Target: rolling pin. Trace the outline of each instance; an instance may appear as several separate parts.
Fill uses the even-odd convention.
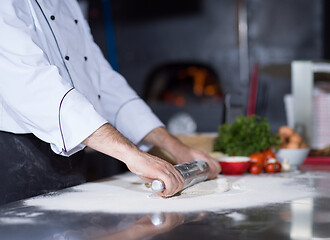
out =
[[[198,160],[200,159],[189,162],[188,162],[181,164],[175,165],[174,168],[181,174],[184,179],[184,186],[182,190],[191,186],[195,184],[203,181],[207,179],[209,175],[209,170],[210,172],[209,166],[205,161],[201,160]],[[165,188],[164,183],[160,180],[155,180],[151,183],[151,187],[152,191],[156,193],[163,192]]]

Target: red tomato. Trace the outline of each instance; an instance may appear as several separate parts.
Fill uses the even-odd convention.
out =
[[[281,164],[278,162],[269,162],[271,163],[267,163],[264,168],[266,169],[264,170],[268,173],[272,173],[279,172],[281,171]]]
[[[274,153],[273,153],[271,149],[267,149],[262,153],[265,155],[266,161],[268,159],[275,158],[276,160],[276,157]]]
[[[264,168],[267,173],[274,173],[275,171],[275,164],[273,163],[267,163]]]
[[[262,166],[260,164],[254,163],[253,163],[250,168],[249,171],[251,174],[259,174],[262,170]]]
[[[252,165],[253,163],[258,164],[262,166],[264,166],[265,162],[266,159],[264,154],[262,153],[254,153],[249,156],[249,157],[251,160]]]
[[[276,170],[276,172],[280,172],[282,168],[282,167],[281,163],[277,162],[275,164],[277,165]]]

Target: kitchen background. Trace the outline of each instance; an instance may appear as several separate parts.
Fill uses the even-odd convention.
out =
[[[268,118],[274,132],[280,126],[286,124],[286,117],[283,96],[291,92],[290,62],[294,60],[326,60],[330,57],[328,24],[329,18],[330,2],[325,0],[194,0],[187,1],[169,0],[152,1],[148,0],[131,1],[127,0],[81,0],[80,3],[88,19],[95,40],[111,63],[127,80],[137,93],[145,99],[155,112],[173,132],[216,132],[219,125],[225,122],[232,122],[235,116],[246,113],[251,105],[256,107],[254,113]],[[90,151],[87,158],[93,159],[91,179],[109,176],[126,168],[116,161]],[[251,90],[258,95],[255,104],[251,100]]]

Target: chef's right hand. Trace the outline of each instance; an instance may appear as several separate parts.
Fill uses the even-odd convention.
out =
[[[164,184],[165,190],[157,195],[164,197],[172,196],[178,192],[183,189],[184,184],[184,180],[181,174],[175,169],[173,165],[157,157],[141,151],[136,155],[132,158],[125,162],[130,171],[134,173],[138,176],[143,180],[151,183],[154,180],[161,180]]]
[[[160,193],[159,195],[164,197],[173,195],[182,189],[184,185],[183,177],[180,174],[171,164],[157,157],[144,152],[139,149],[131,142],[127,139],[110,124],[106,123],[99,128],[82,142],[85,145],[105,154],[113,157],[125,163],[130,170],[144,180],[150,182],[157,179],[163,181],[165,188],[164,192]]]

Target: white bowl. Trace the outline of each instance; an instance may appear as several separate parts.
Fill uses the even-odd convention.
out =
[[[299,168],[299,167],[305,160],[310,150],[309,148],[305,148],[303,149],[279,149],[275,154],[278,161],[282,163],[285,160],[283,159],[287,159],[289,164],[291,168],[291,170],[295,170]]]

